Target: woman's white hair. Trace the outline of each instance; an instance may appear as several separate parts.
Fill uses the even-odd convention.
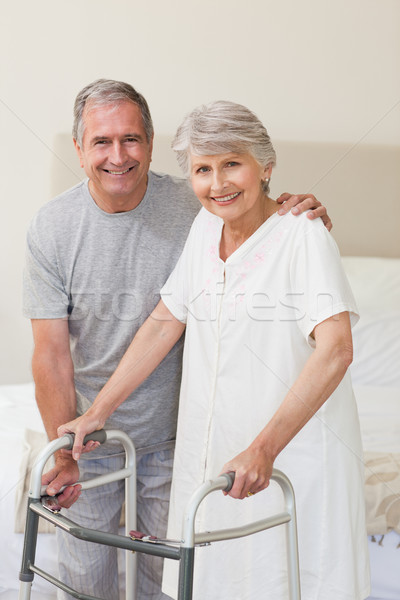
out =
[[[231,152],[242,154],[249,152],[262,167],[276,164],[276,155],[269,136],[266,129],[256,115],[243,105],[227,101],[217,101],[209,104],[200,106],[187,115],[177,131],[172,144],[172,148],[176,153],[178,162],[186,177],[190,175],[190,154],[200,155],[213,155]],[[266,193],[270,190],[268,182],[263,182],[263,188]]]

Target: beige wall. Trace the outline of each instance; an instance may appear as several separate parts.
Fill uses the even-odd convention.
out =
[[[23,381],[29,379],[30,327],[20,315],[21,275],[25,231],[31,217],[64,181],[53,184],[50,176],[56,167],[70,177],[70,168],[60,162],[57,146],[58,136],[70,130],[72,104],[77,91],[88,82],[100,76],[131,81],[149,100],[158,134],[173,133],[183,114],[199,103],[221,98],[243,102],[255,110],[268,126],[273,139],[319,142],[399,144],[400,120],[400,34],[400,2],[396,0],[234,0],[152,0],[139,2],[135,0],[17,0],[13,2],[0,2],[0,68],[1,188],[2,216],[0,222],[1,281],[0,324],[0,382]],[[81,173],[77,165],[73,170],[79,179]]]

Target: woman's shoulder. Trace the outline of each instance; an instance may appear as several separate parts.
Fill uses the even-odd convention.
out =
[[[280,218],[283,220],[285,228],[290,230],[292,235],[300,237],[311,235],[326,237],[331,237],[321,218],[312,219],[308,216],[313,210],[309,210],[299,215],[294,215],[290,212]]]

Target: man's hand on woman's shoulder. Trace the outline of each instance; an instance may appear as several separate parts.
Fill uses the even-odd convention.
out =
[[[288,193],[283,193],[276,201],[280,204],[282,204],[278,212],[279,215],[287,214],[290,210],[296,216],[307,210],[313,211],[308,214],[308,218],[312,219],[320,217],[328,231],[331,231],[333,225],[326,209],[314,195],[310,194],[299,194],[295,195]]]

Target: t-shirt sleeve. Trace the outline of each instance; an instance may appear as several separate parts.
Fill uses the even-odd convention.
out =
[[[299,235],[291,263],[290,274],[292,291],[297,298],[298,304],[301,308],[298,315],[297,322],[304,336],[314,348],[316,342],[309,336],[317,325],[327,319],[342,312],[349,312],[352,327],[356,324],[359,318],[357,306],[342,265],[338,248],[332,236],[326,229],[321,220],[307,222],[304,232]]]
[[[49,239],[45,239],[40,244],[39,235],[32,224],[27,234],[26,257],[23,278],[23,315],[32,319],[51,319],[64,318],[68,316],[69,299],[58,270],[55,253]]]

